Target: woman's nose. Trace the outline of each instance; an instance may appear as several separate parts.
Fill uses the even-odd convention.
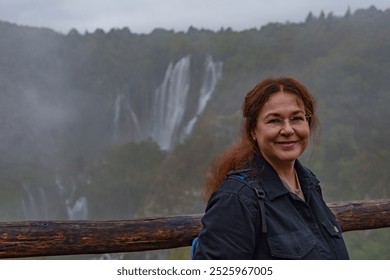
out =
[[[294,134],[294,129],[291,124],[289,120],[284,120],[283,125],[282,125],[280,133],[283,135],[285,135],[289,136],[293,134]]]

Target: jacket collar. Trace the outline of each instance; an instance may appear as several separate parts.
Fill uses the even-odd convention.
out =
[[[261,184],[264,191],[268,199],[272,200],[280,196],[288,194],[290,192],[284,186],[280,178],[272,166],[260,155],[255,155],[252,163],[253,163],[255,169],[260,171],[258,176],[259,183]],[[295,162],[295,166],[301,186],[304,192],[318,185],[319,181],[311,171],[303,166],[297,159]]]

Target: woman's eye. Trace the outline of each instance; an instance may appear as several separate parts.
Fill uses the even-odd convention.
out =
[[[272,119],[268,121],[268,123],[273,124],[278,124],[283,122],[283,120],[279,119]]]
[[[304,116],[294,116],[290,118],[290,121],[295,122],[301,122],[305,120]]]

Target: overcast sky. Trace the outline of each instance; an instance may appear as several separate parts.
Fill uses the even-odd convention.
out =
[[[353,13],[356,9],[367,8],[372,5],[382,10],[390,8],[390,0],[0,0],[0,20],[24,25],[50,28],[66,34],[72,27],[81,32],[94,32],[98,27],[107,31],[113,28],[119,28],[128,27],[133,33],[149,33],[155,28],[161,28],[178,31],[186,31],[190,25],[198,29],[203,28],[218,31],[221,27],[226,28],[230,27],[234,30],[239,31],[255,27],[258,28],[270,22],[303,22],[310,11],[317,16],[323,11],[327,14],[332,11],[335,16],[343,16],[349,7]]]

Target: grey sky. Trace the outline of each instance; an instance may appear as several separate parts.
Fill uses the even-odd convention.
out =
[[[242,0],[125,0],[0,0],[0,20],[24,25],[50,28],[60,32],[67,33],[71,28],[75,28],[81,32],[88,31],[92,32],[99,27],[107,31],[113,28],[127,27],[134,33],[149,33],[155,28],[172,29],[176,31],[186,31],[189,26],[214,30],[230,27],[238,31],[254,27],[258,28],[270,22],[303,22],[310,11],[315,15],[319,15],[322,10],[327,14],[332,11],[336,16],[343,16],[349,7],[353,13],[356,9],[367,8],[372,5],[382,10],[390,8],[390,0]]]

